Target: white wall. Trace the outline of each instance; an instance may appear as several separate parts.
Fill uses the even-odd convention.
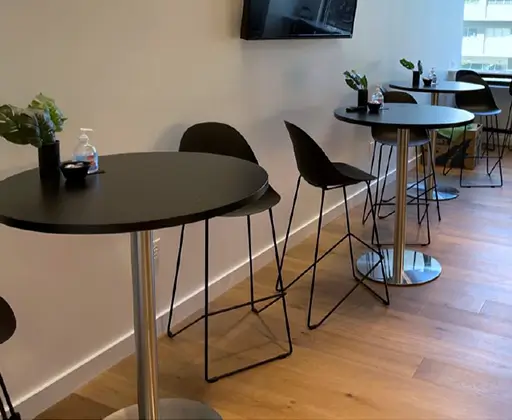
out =
[[[460,62],[463,0],[360,0],[353,40],[305,40],[249,42],[238,39],[241,0],[3,0],[0,9],[0,36],[3,40],[0,71],[0,103],[26,104],[39,90],[56,98],[69,118],[62,140],[62,157],[70,157],[79,127],[88,126],[96,130],[93,140],[101,154],[176,149],[182,132],[188,125],[205,120],[220,120],[234,125],[246,136],[283,199],[276,212],[279,235],[283,235],[297,174],[290,144],[282,122],[285,118],[301,125],[317,139],[332,158],[368,168],[368,130],[337,122],[331,114],[336,106],[354,104],[356,94],[345,87],[341,72],[353,68],[367,74],[372,84],[411,76],[397,64],[400,58],[422,59],[426,67],[446,68],[451,61]],[[51,236],[0,228],[0,264],[3,272],[0,292],[12,305],[20,322],[15,337],[0,348],[0,365],[15,400],[20,402],[107,347],[132,331],[129,245],[127,236],[84,237]],[[246,261],[244,222],[218,219],[212,226],[212,278],[220,277]],[[179,291],[182,300],[201,289],[202,229],[195,225],[186,239],[182,287]],[[167,310],[176,249],[176,230],[160,231],[162,255],[158,282],[158,311]],[[36,165],[36,149],[0,142],[0,176],[5,176]],[[316,217],[318,192],[306,189],[298,208],[298,225]],[[263,250],[271,244],[266,218],[257,219],[254,250]],[[62,393],[79,384],[71,379]],[[330,206],[339,201],[339,197],[331,197]],[[38,407],[54,402],[46,398]]]

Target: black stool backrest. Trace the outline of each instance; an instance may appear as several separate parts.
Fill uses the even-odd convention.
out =
[[[16,317],[11,307],[4,298],[0,297],[0,344],[2,344],[9,340],[13,335],[16,329]],[[21,420],[20,414],[15,411],[12,402],[2,375],[0,373],[0,389],[3,395],[0,398],[0,415],[2,420]]]
[[[455,94],[455,102],[457,107],[463,109],[470,109],[475,108],[484,110],[494,110],[498,108],[491,90],[487,82],[477,73],[471,70],[459,70],[456,74],[456,81],[476,84],[484,86],[484,89],[467,92],[460,92]]]
[[[258,164],[258,162],[250,146],[242,134],[232,127],[226,124],[217,122],[204,122],[192,126],[187,129],[183,135],[179,147],[179,151],[188,152],[209,153],[234,157],[242,159]]]
[[[417,104],[417,102],[415,98],[410,94],[406,92],[400,91],[386,91],[384,94],[384,103],[406,103]]]
[[[320,146],[314,141],[312,137],[299,127],[285,120],[285,124],[292,142],[296,161],[297,167],[301,176],[310,184],[317,187],[325,188],[336,183],[342,184],[343,180],[341,174],[334,166]]]
[[[15,332],[17,324],[15,315],[12,309],[8,303],[4,298],[0,297],[0,344],[2,344],[9,340]]]
[[[384,94],[384,104],[389,103],[400,103],[417,104],[416,99],[409,93],[401,91],[386,91]],[[397,140],[397,130],[393,128],[389,128],[376,126],[372,126],[371,131],[372,137],[375,139],[382,139]],[[428,138],[428,131],[420,128],[411,129],[410,138],[411,140],[418,139],[422,140]]]

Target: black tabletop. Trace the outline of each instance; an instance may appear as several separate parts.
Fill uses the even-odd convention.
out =
[[[419,86],[413,86],[412,81],[393,82],[389,84],[390,88],[407,91],[419,92],[436,93],[451,93],[466,92],[480,90],[484,89],[484,86],[478,84],[462,82],[452,81],[443,81],[439,82],[435,85],[427,87],[421,84],[421,82]]]
[[[268,188],[268,174],[261,167],[246,161],[230,157],[209,154],[174,152],[158,152],[111,155],[100,157],[100,167],[105,173],[87,176],[85,186],[67,186],[62,178],[61,183],[41,185],[37,168],[23,172],[0,182],[0,223],[20,229],[47,233],[84,234],[121,233],[165,228],[212,218],[235,210],[260,198]]]
[[[422,128],[431,129],[463,126],[472,122],[475,117],[472,113],[463,110],[441,106],[390,103],[384,105],[384,109],[377,114],[373,114],[366,112],[347,112],[345,108],[336,109],[334,114],[336,118],[342,121],[358,125],[367,126],[384,126],[392,128]]]

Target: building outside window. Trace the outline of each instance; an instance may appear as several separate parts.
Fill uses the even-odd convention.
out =
[[[481,71],[512,72],[512,0],[465,0],[463,41],[462,52],[462,68],[472,69]]]

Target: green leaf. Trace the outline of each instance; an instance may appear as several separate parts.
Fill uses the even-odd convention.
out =
[[[61,132],[64,124],[67,119],[63,114],[61,110],[56,106],[55,100],[47,96],[40,92],[32,101],[29,105],[29,109],[37,109],[47,111],[53,123],[55,132]]]
[[[344,80],[346,81],[346,82],[349,87],[354,90],[359,90],[359,89],[356,83],[351,79],[348,78]]]
[[[415,66],[414,65],[413,63],[404,58],[403,57],[400,61],[400,64],[404,67],[409,70],[413,70]]]
[[[368,89],[368,81],[366,75],[364,75],[361,80],[361,84],[364,89]]]

